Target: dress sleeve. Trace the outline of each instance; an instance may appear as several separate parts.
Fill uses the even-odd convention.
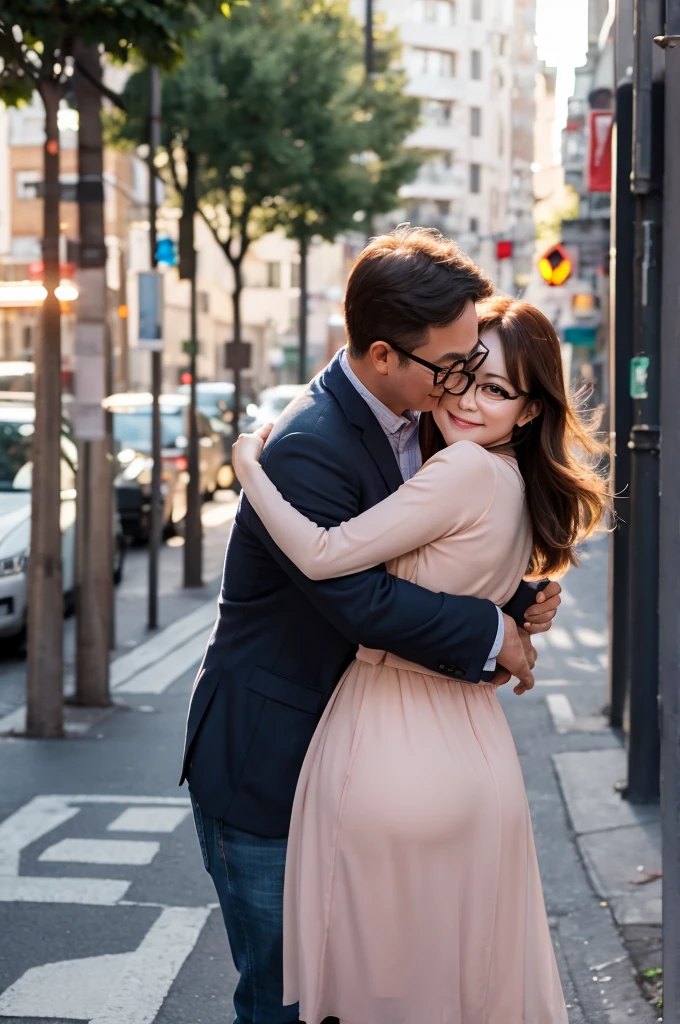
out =
[[[307,577],[314,580],[350,575],[382,563],[449,534],[459,532],[474,524],[485,513],[494,495],[496,480],[493,456],[472,442],[462,441],[434,455],[414,477],[386,499],[356,517],[329,529],[317,526],[287,502],[253,456],[243,455],[238,461],[238,477],[249,500],[274,542]]]

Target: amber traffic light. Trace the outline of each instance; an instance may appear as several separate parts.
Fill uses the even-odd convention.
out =
[[[558,286],[564,284],[572,272],[572,264],[566,251],[562,245],[558,243],[547,250],[540,259],[538,264],[539,272],[544,280],[551,286]]]

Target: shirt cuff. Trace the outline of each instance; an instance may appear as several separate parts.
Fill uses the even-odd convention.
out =
[[[496,668],[496,659],[502,647],[504,639],[504,623],[502,610],[497,608],[499,623],[495,641],[492,647],[487,661],[484,667],[483,671],[488,672],[493,672]]]

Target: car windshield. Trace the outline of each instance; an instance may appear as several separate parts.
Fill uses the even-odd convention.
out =
[[[114,439],[123,447],[138,449],[144,452],[150,452],[152,440],[151,433],[151,406],[143,408],[124,412],[114,412],[113,427]],[[184,435],[185,430],[182,409],[174,409],[161,412],[161,447],[165,448],[180,447],[185,447]],[[184,443],[177,444],[178,440]]]
[[[8,421],[0,420],[0,491],[29,491],[31,484],[31,475],[30,471],[31,461],[32,438],[34,429],[32,422]]]

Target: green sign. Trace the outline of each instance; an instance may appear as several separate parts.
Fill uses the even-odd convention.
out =
[[[182,343],[182,352],[187,355],[198,355],[199,347],[199,342],[193,342],[190,340],[183,340]]]
[[[574,325],[574,326],[566,327],[564,331],[564,341],[571,344],[575,347],[595,348],[596,340],[596,328],[591,326]]]
[[[650,362],[649,358],[645,356],[631,358],[630,391],[630,395],[632,399],[646,399],[648,396],[647,388],[648,374]]]

